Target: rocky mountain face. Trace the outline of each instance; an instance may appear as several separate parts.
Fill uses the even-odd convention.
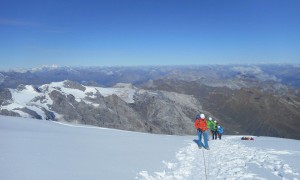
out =
[[[111,88],[105,88],[85,86],[73,81],[64,81],[62,82],[47,84],[37,87],[30,85],[21,85],[16,89],[5,89],[0,92],[1,114],[6,115],[28,117],[58,121],[67,121],[73,123],[77,123],[135,131],[170,134],[194,134],[193,121],[194,112],[199,112],[201,107],[200,102],[191,96],[172,92],[154,91],[139,89],[127,84],[119,84]]]
[[[225,87],[212,87],[205,85],[198,81],[189,82],[177,80],[160,80],[152,82],[152,87],[148,86],[147,89],[157,89],[167,91],[173,91],[195,96],[198,101],[202,103],[202,109],[208,112],[223,125],[229,134],[247,134],[282,137],[300,139],[300,132],[298,128],[300,125],[300,97],[292,91],[293,92],[287,92],[283,95],[280,93],[276,93],[262,89],[252,87],[248,88],[232,89]]]
[[[18,71],[12,71],[0,72],[0,113],[5,115],[29,117],[95,125],[100,126],[146,132],[172,134],[194,134],[193,122],[196,114],[201,111],[219,121],[225,128],[226,134],[247,134],[273,136],[300,139],[300,134],[298,128],[300,124],[300,65],[204,65],[202,66],[122,67],[95,67],[83,68],[61,67],[47,67]]]

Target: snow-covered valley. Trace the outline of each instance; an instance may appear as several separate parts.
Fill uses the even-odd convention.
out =
[[[192,140],[197,136],[179,136],[157,135],[102,128],[90,126],[80,126],[36,119],[0,116],[0,179],[10,180],[69,179],[299,179],[300,166],[300,142],[296,140],[266,137],[254,137],[255,141],[240,141],[241,136],[226,136],[221,140],[209,141],[210,151],[199,149]]]

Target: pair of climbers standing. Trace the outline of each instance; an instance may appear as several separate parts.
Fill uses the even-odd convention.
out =
[[[214,122],[210,116],[207,123],[208,125],[208,127],[211,131],[213,141],[214,139],[215,141],[218,137],[220,140],[224,132],[224,130],[222,126],[221,127],[215,119]]]

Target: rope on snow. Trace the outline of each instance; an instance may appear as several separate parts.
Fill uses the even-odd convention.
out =
[[[202,148],[204,162],[205,172],[205,176],[206,180],[207,180],[207,174],[206,167],[206,163],[204,154],[204,150]]]
[[[208,163],[208,177],[210,174],[209,175],[210,169],[210,149],[208,152],[208,161],[207,159]]]

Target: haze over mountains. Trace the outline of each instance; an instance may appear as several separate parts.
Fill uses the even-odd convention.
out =
[[[91,67],[87,68],[59,67],[46,67],[17,71],[0,71],[0,85],[1,89],[0,96],[1,114],[16,116],[33,117],[39,119],[50,119],[58,121],[67,121],[137,131],[170,134],[194,134],[193,122],[196,113],[204,112],[220,122],[225,128],[227,134],[251,134],[300,139],[299,129],[300,125],[300,65],[204,65],[202,66],[166,66],[122,67]]]

